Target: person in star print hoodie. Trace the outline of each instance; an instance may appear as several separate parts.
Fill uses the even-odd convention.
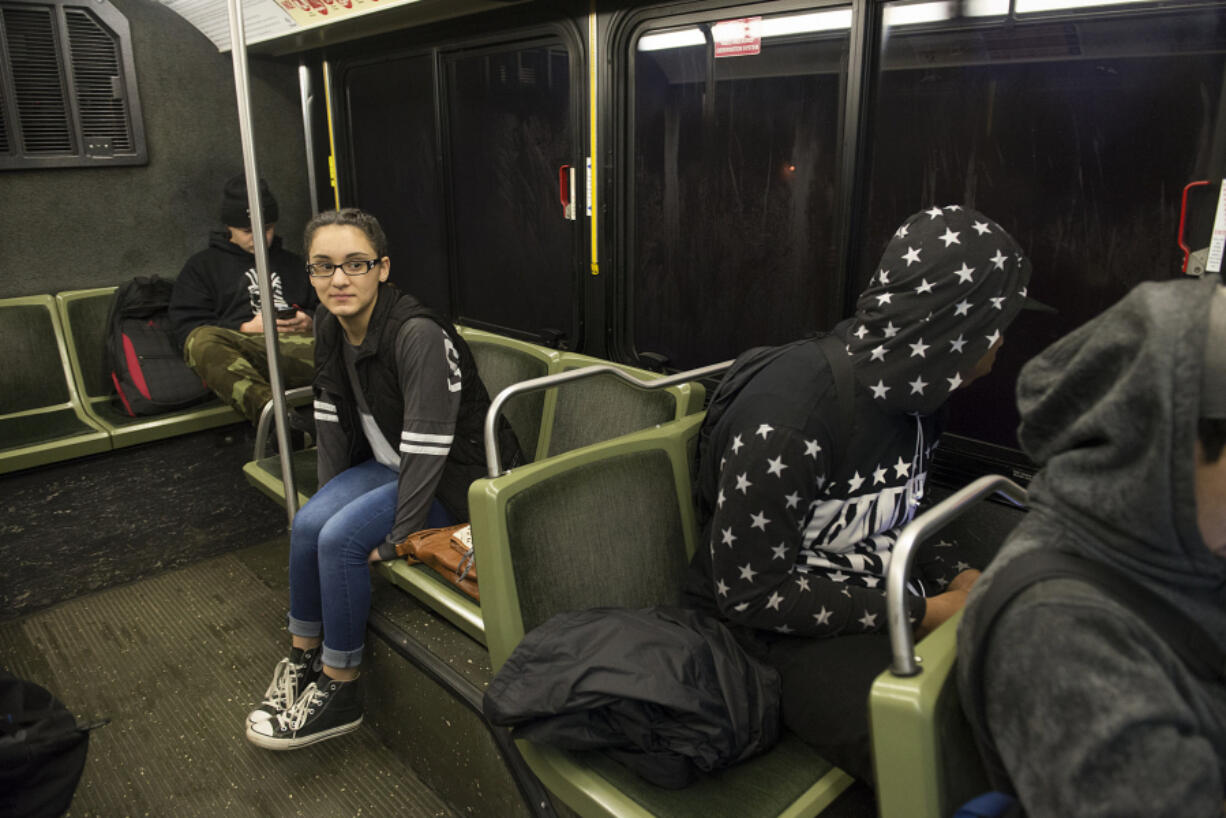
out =
[[[698,510],[705,543],[696,553],[683,594],[689,605],[725,620],[751,650],[781,672],[784,724],[857,779],[873,780],[867,711],[868,689],[891,659],[886,620],[885,577],[894,543],[923,498],[929,462],[943,427],[942,407],[952,393],[990,372],[1006,328],[1026,303],[1031,264],[1001,225],[977,211],[954,205],[921,211],[906,219],[890,240],[853,316],[834,327],[835,354],[847,354],[852,373],[850,425],[840,406],[837,377],[815,338],[793,344],[753,376],[715,422],[697,477]],[[957,545],[944,543],[920,553],[909,600],[910,616],[922,634],[959,611],[978,572],[959,557]]]

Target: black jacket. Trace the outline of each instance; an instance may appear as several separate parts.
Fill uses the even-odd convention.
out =
[[[778,672],[748,656],[718,621],[691,610],[658,607],[644,609],[596,608],[559,614],[528,633],[495,677],[485,695],[484,712],[492,724],[515,727],[513,736],[573,750],[601,749],[655,785],[674,788],[689,784],[698,770],[709,773],[769,750],[779,738],[779,684]]]
[[[447,336],[451,361],[461,385],[459,407],[449,451],[435,495],[459,520],[468,520],[467,492],[469,484],[486,473],[483,427],[490,400],[468,346],[449,321],[391,285],[381,283],[364,342],[359,349],[355,367],[365,401],[381,432],[393,447],[400,443],[405,429],[404,407],[406,390],[428,388],[422,384],[401,384],[396,363],[396,343],[402,327],[413,319],[426,319],[438,325]],[[327,432],[339,428],[340,436],[322,434],[326,427],[321,426],[319,472],[321,486],[338,473],[373,456],[362,429],[358,408],[346,371],[342,351],[344,334],[337,318],[321,307],[315,326],[316,337],[314,386],[317,410],[321,403],[336,410],[337,423],[327,425]],[[502,421],[500,443],[505,464],[514,465],[521,461],[520,451],[508,424]],[[404,530],[399,519],[394,531],[401,536],[412,532]],[[401,476],[411,455],[401,454]],[[402,486],[402,493],[413,487]]]
[[[181,347],[192,330],[201,325],[212,325],[234,330],[253,317],[260,308],[260,297],[254,256],[229,240],[227,232],[217,231],[210,234],[209,247],[189,258],[176,280],[169,308],[177,342]],[[298,255],[283,249],[280,237],[275,237],[268,254],[275,308],[296,306],[311,314],[319,303],[306,271],[303,260]]]

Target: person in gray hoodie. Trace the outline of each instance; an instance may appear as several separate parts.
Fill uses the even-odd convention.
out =
[[[975,719],[970,690],[980,687],[986,731],[1028,816],[1038,816],[1222,816],[1226,773],[1226,683],[1193,673],[1139,611],[1085,581],[1067,578],[1044,579],[1020,592],[1001,612],[982,649],[982,677],[968,677],[977,657],[971,637],[986,606],[978,605],[1006,565],[1050,548],[1108,566],[1178,610],[1221,649],[1226,643],[1226,298],[1217,275],[1206,278],[1141,284],[1115,306],[1045,350],[1023,369],[1018,382],[1021,446],[1041,467],[1030,486],[1030,510],[971,592],[959,633],[958,682],[966,711]]]

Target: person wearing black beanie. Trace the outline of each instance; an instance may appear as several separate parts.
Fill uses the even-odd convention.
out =
[[[185,360],[219,397],[254,424],[271,396],[261,310],[261,297],[256,270],[246,176],[239,174],[224,182],[220,212],[221,227],[210,234],[209,246],[189,259],[177,279],[170,304],[170,316]],[[258,185],[282,358],[286,388],[310,385],[313,375],[313,314],[318,301],[300,256],[284,249],[274,231],[280,207],[267,182],[261,178]],[[310,432],[308,422],[291,411],[291,425]]]

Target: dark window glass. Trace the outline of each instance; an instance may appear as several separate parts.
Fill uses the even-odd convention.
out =
[[[351,67],[344,74],[344,84],[348,112],[352,189],[351,198],[344,203],[359,206],[377,216],[387,235],[392,262],[390,280],[438,311],[451,315],[445,236],[445,221],[436,137],[434,94],[434,58],[428,54]]]
[[[471,324],[539,336],[547,330],[556,330],[574,342],[578,335],[576,316],[577,226],[584,222],[565,220],[559,200],[558,177],[561,165],[584,167],[574,148],[570,116],[570,63],[564,47],[549,45],[448,56],[449,168],[455,234],[453,245],[459,316]]]
[[[1180,276],[1177,235],[1182,187],[1205,172],[1215,142],[1223,139],[1222,87],[1226,58],[1226,15],[1221,7],[1116,16],[1065,15],[1059,19],[970,17],[912,25],[886,25],[877,100],[865,240],[856,286],[863,287],[889,235],[906,215],[927,206],[963,203],[987,213],[1015,236],[1035,264],[1030,294],[1059,309],[1057,316],[1025,311],[1007,333],[994,373],[952,399],[951,433],[1016,452],[1014,385],[1022,364],[1058,338],[1115,302],[1139,281]],[[999,7],[1001,2],[979,0],[965,9]],[[898,3],[885,9],[887,23]]]
[[[834,9],[818,14],[789,14],[763,19],[759,54],[716,58],[713,31],[716,21],[668,30],[648,29],[633,43],[633,178],[627,218],[632,228],[628,267],[630,323],[635,351],[663,355],[670,367],[687,368],[732,357],[750,346],[783,342],[833,323],[840,311],[833,208],[850,10]]]

